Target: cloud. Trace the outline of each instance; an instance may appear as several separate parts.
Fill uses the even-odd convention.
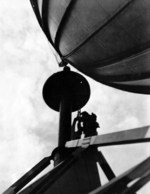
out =
[[[48,76],[58,68],[54,57],[51,53],[50,47],[35,18],[29,2],[14,0],[13,3],[8,0],[2,0],[0,10],[0,41],[1,45],[0,50],[0,123],[0,170],[1,174],[0,181],[0,192],[1,192],[8,187],[42,158],[50,154],[52,150],[57,143],[57,138],[56,136],[57,130],[50,129],[50,126],[55,128],[57,127],[55,123],[57,115],[46,106],[42,98],[42,88],[44,83]]]

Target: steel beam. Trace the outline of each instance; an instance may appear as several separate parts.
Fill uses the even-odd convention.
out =
[[[54,182],[58,180],[64,173],[68,171],[77,160],[78,158],[84,150],[85,149],[80,148],[78,149],[77,149],[65,160],[60,163],[56,166],[48,173],[38,180],[28,187],[24,189],[24,190],[19,193],[22,194],[26,194],[28,193],[33,194],[38,193],[36,194],[43,193],[47,190],[47,189],[51,187]]]
[[[133,181],[135,181],[137,179],[141,179],[142,181],[140,182],[141,186],[142,186],[147,183],[150,179],[149,172],[150,174],[150,157],[148,157],[148,158],[139,164],[122,174],[120,176],[113,179],[108,183],[103,186],[96,189],[90,192],[89,194],[105,194],[114,193],[114,192],[118,194],[123,194],[124,191],[123,188]],[[143,178],[144,176],[144,180]],[[137,188],[137,184],[136,187]],[[135,189],[137,190],[139,189]]]
[[[42,171],[50,164],[51,156],[50,157],[46,157],[43,159],[30,170],[17,181],[4,192],[3,194],[10,194],[17,193],[19,191],[26,185],[35,177]]]
[[[103,152],[99,152],[97,153],[98,161],[98,162],[102,169],[109,181],[110,180],[111,180],[116,177],[113,171],[108,163],[105,158],[103,154],[101,153]]]
[[[121,131],[107,134],[95,136],[88,137],[83,139],[79,139],[71,141],[69,141],[64,145],[67,147],[80,147],[97,146],[101,146],[99,147],[105,146],[120,145],[137,143],[141,143],[150,142],[150,126],[144,126],[146,127],[137,128],[129,130]]]

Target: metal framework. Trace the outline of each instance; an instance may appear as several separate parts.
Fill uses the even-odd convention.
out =
[[[112,8],[109,0],[102,1],[92,0],[78,1],[80,0],[30,0],[37,19],[42,29],[62,61],[59,65],[66,66],[69,63],[83,73],[104,84],[126,91],[145,94],[150,94],[150,70],[149,66],[150,58],[150,26],[149,13],[150,5],[149,0],[139,1],[132,0],[114,1]],[[60,113],[59,131],[58,140],[58,147],[52,152],[51,156],[46,157],[16,182],[6,190],[3,194],[12,194],[16,193],[25,194],[47,194],[51,193],[58,194],[84,194],[134,194],[150,180],[150,157],[122,174],[120,176],[116,176],[102,153],[98,148],[108,146],[142,143],[150,142],[150,126],[101,135],[90,135],[83,138],[72,138],[71,116],[72,112],[79,110],[85,105],[90,96],[90,89],[88,83],[83,76],[71,71],[67,66],[64,71],[56,73],[49,78],[45,84],[43,90],[43,97],[47,105],[51,108]],[[42,177],[30,185],[25,188],[26,185],[44,169],[49,165],[52,159],[54,162],[54,168]],[[102,185],[99,175],[97,164],[101,167],[108,180],[108,184]],[[129,26],[129,22],[134,25]],[[94,17],[88,17],[93,14]],[[79,29],[75,28],[79,25]]]
[[[78,139],[72,140],[71,131],[71,112],[80,109],[89,100],[89,86],[85,79],[80,75],[70,71],[69,67],[65,67],[63,71],[52,75],[46,82],[43,89],[43,97],[48,106],[49,106],[55,110],[60,112],[58,147],[52,152],[52,155],[47,157],[42,160],[34,167],[3,193],[4,194],[12,194],[16,193],[25,194],[45,194],[52,193],[56,194],[58,193],[65,194],[69,193],[76,194],[88,193],[86,194],[108,194],[112,193],[119,194],[134,194],[144,185],[150,180],[150,157],[117,177],[111,168],[101,151],[97,151],[99,147],[110,146],[150,142],[150,127],[148,126],[122,131],[106,134],[86,137],[82,139]],[[23,188],[37,175],[50,164],[51,159],[54,161],[54,169],[52,170],[23,190],[20,190]],[[97,164],[101,167],[108,180],[108,184],[101,185]],[[128,184],[134,181],[134,184]]]

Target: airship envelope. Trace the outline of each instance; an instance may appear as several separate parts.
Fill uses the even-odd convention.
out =
[[[132,92],[146,94],[150,94],[150,0],[30,0],[38,21],[46,36],[61,58],[63,63],[69,63],[81,72],[97,81],[110,86],[127,91]]]

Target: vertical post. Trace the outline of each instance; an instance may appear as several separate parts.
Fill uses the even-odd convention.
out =
[[[72,105],[71,101],[70,96],[66,90],[64,94],[62,97],[60,104],[60,110],[59,127],[59,133],[58,146],[64,146],[67,140],[68,141],[69,141],[71,137],[71,119]]]

